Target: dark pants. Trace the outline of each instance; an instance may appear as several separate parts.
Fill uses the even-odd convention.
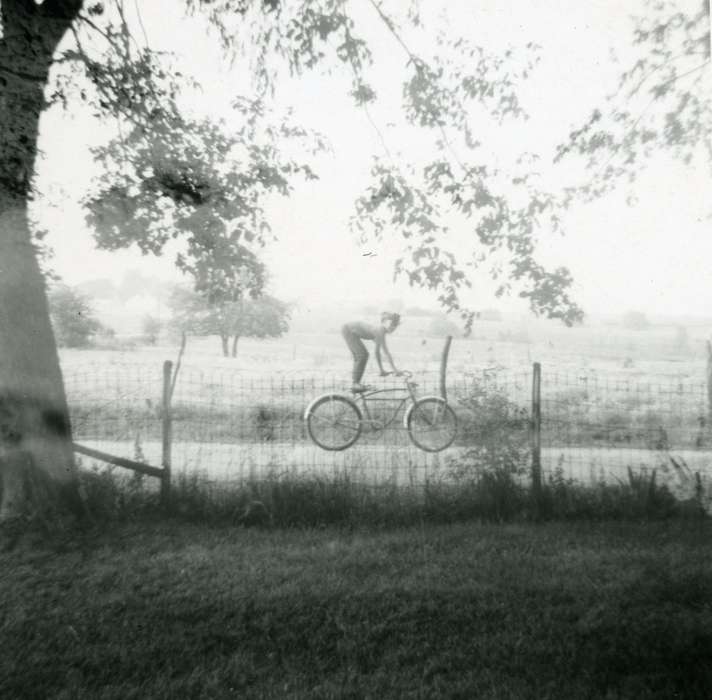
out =
[[[342,334],[350,350],[353,357],[353,383],[358,384],[361,382],[369,356],[368,350],[361,339],[354,333],[345,326],[342,329]]]

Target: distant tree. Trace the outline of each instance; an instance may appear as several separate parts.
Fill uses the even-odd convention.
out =
[[[266,338],[275,338],[280,337],[289,330],[289,322],[291,315],[291,310],[289,305],[269,295],[265,295],[254,299],[246,299],[232,304],[228,310],[229,318],[228,326],[232,335],[232,341],[231,356],[236,358],[238,342],[241,337]]]
[[[167,304],[172,314],[169,323],[172,328],[177,331],[195,335],[207,335],[211,333],[212,322],[210,318],[212,311],[204,295],[199,294],[189,287],[178,284],[168,296]]]
[[[502,321],[502,314],[499,310],[495,309],[485,309],[478,313],[478,319],[485,321],[493,321],[498,322]]]
[[[111,299],[115,298],[117,290],[115,284],[109,279],[101,278],[85,281],[75,286],[77,290],[91,298],[96,299]]]
[[[407,307],[404,311],[404,316],[415,317],[434,317],[442,314],[441,312],[436,310],[428,309],[423,308],[415,306],[416,307]]]
[[[149,345],[155,345],[163,325],[162,321],[150,315],[148,315],[143,318],[142,325],[142,333],[145,340]]]
[[[433,337],[445,337],[449,335],[452,336],[457,337],[461,335],[461,329],[459,325],[443,314],[440,314],[431,320],[426,333]]]
[[[169,299],[169,306],[173,312],[171,325],[181,331],[198,335],[219,335],[223,356],[236,357],[239,339],[243,337],[267,338],[281,336],[288,330],[291,310],[289,305],[269,295],[263,295],[256,298],[249,297],[227,302],[215,303],[208,300],[205,295],[184,287],[177,287]]]
[[[87,298],[79,292],[66,285],[57,285],[50,290],[48,295],[50,314],[58,345],[68,347],[85,347],[89,345],[91,337],[101,329],[101,325],[96,318]]]
[[[643,312],[637,311],[629,311],[624,314],[622,323],[624,327],[630,330],[647,330],[651,325],[647,317]]]

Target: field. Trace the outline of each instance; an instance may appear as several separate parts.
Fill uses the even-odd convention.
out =
[[[709,522],[632,524],[462,525],[388,531],[298,530],[276,532],[145,521],[72,540],[19,541],[14,550],[0,552],[0,577],[3,593],[0,627],[0,697],[33,699],[230,698],[554,698],[703,698],[712,696],[712,542]]]
[[[635,378],[642,382],[681,377],[704,379],[706,353],[705,341],[712,336],[712,321],[686,326],[676,324],[652,326],[649,330],[635,331],[600,322],[581,327],[567,328],[553,322],[516,320],[505,322],[477,322],[469,338],[456,338],[451,349],[449,367],[454,376],[491,368],[521,369],[536,361],[559,372],[598,372]],[[296,330],[277,340],[241,339],[237,359],[221,357],[218,338],[190,338],[187,345],[186,362],[211,369],[232,369],[248,376],[314,376],[324,371],[348,375],[350,360],[336,323],[332,320],[323,320],[324,331]],[[158,346],[145,346],[139,337],[109,342],[104,348],[81,351],[64,349],[61,362],[68,367],[81,366],[86,360],[100,364],[126,361],[140,364],[160,362],[176,358],[178,341],[162,338]],[[399,366],[419,373],[437,370],[444,339],[428,336],[425,322],[405,317],[401,328],[388,341]]]
[[[704,337],[709,328],[702,326],[681,333],[677,326],[654,327],[644,332],[599,326],[570,329],[544,323],[521,325],[483,322],[476,326],[473,338],[453,341],[448,370],[448,392],[464,423],[454,447],[439,455],[429,456],[410,445],[399,417],[385,433],[364,436],[357,445],[343,453],[328,453],[312,445],[305,434],[302,416],[307,403],[322,392],[347,389],[351,362],[338,333],[294,333],[275,341],[242,340],[238,358],[221,358],[216,338],[190,338],[179,373],[173,401],[173,465],[176,472],[199,473],[214,481],[239,481],[266,471],[331,474],[342,471],[361,481],[415,484],[449,477],[448,463],[477,438],[461,402],[478,386],[504,397],[511,408],[531,411],[531,365],[535,361],[542,363],[542,466],[545,476],[557,473],[579,481],[625,480],[628,468],[656,474],[684,499],[700,487],[694,473],[699,472],[704,490],[710,491],[712,444],[708,418]],[[61,351],[77,441],[90,446],[157,464],[161,455],[161,367],[164,359],[176,360],[177,347],[163,345]],[[393,336],[391,347],[398,364],[416,373],[420,394],[438,393],[437,372],[443,340],[412,332]],[[367,380],[378,383],[371,366]]]
[[[343,454],[320,451],[305,439],[302,412],[307,401],[321,391],[346,388],[349,366],[336,336],[293,335],[275,343],[244,342],[237,360],[219,358],[214,338],[189,342],[172,401],[174,485],[169,510],[162,511],[151,480],[115,480],[116,473],[84,471],[82,477],[94,528],[78,532],[29,530],[1,539],[0,697],[69,699],[194,698],[312,698],[655,699],[712,697],[712,526],[698,508],[710,504],[710,437],[698,418],[707,416],[704,355],[664,353],[651,334],[634,359],[615,354],[630,341],[607,338],[610,352],[579,354],[576,335],[567,341],[455,340],[447,390],[463,425],[455,445],[439,455],[426,455],[409,445],[402,427],[371,435]],[[162,362],[176,357],[174,346],[61,351],[76,441],[155,464],[161,463]],[[526,490],[530,466],[531,364],[542,361],[542,461],[546,482],[540,512]],[[404,336],[392,350],[417,376],[422,393],[436,392],[440,340]],[[691,504],[677,504],[660,483]],[[570,477],[596,487],[571,486]]]

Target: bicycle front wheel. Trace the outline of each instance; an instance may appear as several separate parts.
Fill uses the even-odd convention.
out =
[[[323,449],[333,451],[341,451],[353,445],[359,437],[362,429],[362,417],[361,412],[357,405],[347,397],[337,394],[329,394],[318,398],[310,404],[305,413],[307,431],[313,442]]]
[[[426,397],[415,402],[410,408],[406,416],[406,427],[411,441],[420,449],[429,452],[439,452],[450,446],[456,437],[457,427],[457,417],[450,405],[443,399],[436,397]]]

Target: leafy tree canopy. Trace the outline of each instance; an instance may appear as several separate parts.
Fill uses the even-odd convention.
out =
[[[185,287],[179,286],[174,289],[169,299],[169,306],[172,311],[172,325],[180,331],[200,335],[217,335],[221,338],[224,355],[228,354],[228,340],[233,337],[233,357],[236,353],[237,340],[242,337],[265,338],[278,338],[288,331],[291,312],[290,305],[272,296],[265,294],[259,296],[219,303],[211,303],[205,296]]]
[[[237,261],[236,246],[259,246],[268,232],[262,201],[269,192],[289,193],[293,177],[315,177],[307,163],[284,157],[277,141],[305,138],[307,131],[282,124],[265,128],[266,104],[286,75],[297,76],[307,70],[345,68],[350,76],[346,89],[364,110],[378,98],[369,76],[376,67],[363,22],[364,10],[386,29],[403,61],[401,107],[404,121],[430,139],[434,156],[418,160],[388,151],[374,158],[371,183],[357,202],[351,228],[358,236],[377,241],[385,235],[402,237],[407,250],[394,269],[413,285],[430,288],[447,310],[459,310],[469,323],[473,314],[462,302],[462,290],[470,285],[473,268],[483,268],[499,281],[498,295],[514,292],[527,299],[533,312],[575,323],[583,314],[570,294],[571,276],[566,268],[546,269],[535,254],[540,230],[560,231],[560,202],[541,187],[535,172],[536,156],[523,152],[513,169],[498,163],[476,138],[482,119],[494,124],[527,118],[516,91],[537,64],[537,47],[505,48],[495,55],[466,40],[440,33],[435,50],[427,54],[412,48],[429,28],[423,25],[415,2],[398,6],[369,0],[363,7],[339,0],[260,1],[186,0],[189,12],[206,15],[229,57],[250,62],[258,99],[236,96],[235,107],[240,115],[236,129],[187,115],[180,107],[180,95],[195,87],[189,78],[170,68],[171,58],[137,45],[122,2],[93,3],[80,16],[74,46],[62,58],[81,62],[94,93],[82,87],[81,95],[100,113],[118,114],[129,127],[120,139],[96,153],[108,172],[89,200],[89,221],[96,227],[99,244],[110,249],[136,242],[144,252],[159,253],[170,239],[180,237],[187,245],[176,261],[181,269],[193,275],[200,292],[209,288],[207,269],[220,268],[225,276]],[[454,218],[472,253],[465,258],[447,244]],[[66,75],[53,93],[56,100],[65,100],[77,83]]]
[[[271,194],[289,195],[294,177],[315,178],[309,165],[281,156],[280,142],[310,141],[306,132],[284,120],[274,124],[266,122],[263,103],[238,99],[234,104],[235,118],[230,125],[208,119],[193,120],[176,114],[168,123],[146,129],[134,125],[127,137],[118,137],[105,146],[95,149],[95,156],[104,167],[95,190],[87,199],[88,221],[94,227],[99,247],[111,250],[136,244],[143,253],[161,254],[169,241],[179,239],[184,245],[176,257],[177,268],[192,276],[197,291],[207,293],[211,301],[239,297],[244,287],[260,289],[262,282],[245,283],[245,266],[261,277],[253,250],[264,245],[271,233],[264,209],[264,199]],[[314,142],[305,144],[312,152],[321,148],[321,143],[315,135]]]
[[[645,330],[651,327],[649,319],[643,312],[637,311],[628,311],[623,316],[622,323],[625,328],[632,330]]]
[[[667,0],[648,0],[645,16],[634,17],[634,31],[631,42],[636,54],[631,64],[622,69],[616,91],[592,111],[587,121],[571,132],[568,139],[558,147],[557,161],[577,156],[584,159],[588,174],[584,185],[570,187],[566,198],[596,199],[620,186],[631,186],[651,162],[663,152],[686,165],[701,165],[712,170],[712,72],[710,64],[710,18],[708,0],[699,0],[687,9]]]
[[[150,345],[155,345],[158,339],[158,337],[163,327],[163,324],[161,320],[150,315],[146,315],[142,320],[142,333],[146,342]]]

